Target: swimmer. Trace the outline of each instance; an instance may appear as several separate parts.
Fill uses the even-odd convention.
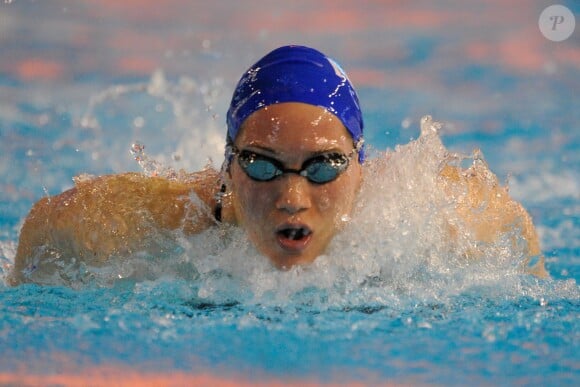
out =
[[[129,173],[77,180],[74,188],[52,197],[45,197],[34,205],[22,227],[13,269],[7,281],[13,285],[25,282],[50,283],[66,281],[64,272],[69,264],[81,262],[87,265],[100,266],[142,251],[163,253],[165,241],[174,237],[176,230],[188,236],[222,224],[232,224],[243,228],[254,247],[274,265],[282,270],[311,263],[322,254],[353,209],[362,183],[365,152],[363,141],[363,119],[356,92],[341,67],[333,60],[316,50],[301,46],[283,46],[269,53],[243,74],[234,92],[227,115],[227,135],[225,157],[221,172],[210,168],[174,179]],[[510,228],[519,227],[526,243],[528,257],[539,257],[537,264],[525,270],[540,277],[547,277],[536,232],[530,217],[523,207],[509,196],[507,190],[498,184],[488,184],[489,178],[476,171],[445,165],[439,175],[442,189],[452,196],[457,192],[464,192],[455,199],[455,211],[478,241],[491,243]],[[449,225],[449,238],[457,237],[458,230]],[[471,251],[468,258],[477,258],[477,251]]]

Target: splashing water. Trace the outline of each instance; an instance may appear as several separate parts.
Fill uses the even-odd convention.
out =
[[[110,286],[120,281],[138,281],[168,279],[191,281],[193,298],[199,302],[220,304],[229,303],[287,305],[304,303],[322,309],[348,305],[398,305],[406,299],[443,302],[474,288],[483,288],[493,293],[517,294],[524,283],[537,283],[521,272],[521,264],[526,259],[523,245],[511,243],[514,237],[521,239],[518,228],[504,234],[495,243],[480,245],[464,226],[454,210],[454,203],[442,189],[440,172],[443,166],[472,160],[473,167],[492,176],[479,150],[470,157],[450,152],[444,147],[438,133],[441,125],[426,115],[421,122],[421,134],[418,139],[379,154],[365,164],[364,181],[357,204],[352,215],[343,219],[344,227],[331,243],[326,253],[308,267],[295,267],[287,271],[278,271],[250,243],[241,229],[231,226],[217,226],[190,238],[177,231],[170,240],[160,235],[161,248],[154,251],[142,251],[126,259],[115,259],[108,267],[75,266],[72,285],[76,288],[90,286]],[[131,151],[145,173],[175,179],[181,178],[175,171],[145,154],[143,145],[135,142]],[[466,252],[476,245],[483,253],[477,261],[466,260]],[[448,224],[456,225],[461,231],[459,237],[451,238]],[[490,176],[488,184],[495,184]]]
[[[132,143],[130,151],[134,158],[142,169],[144,174],[151,177],[156,176],[164,177],[168,179],[176,179],[177,174],[173,168],[168,167],[164,167],[161,163],[150,157],[145,153],[145,145],[137,142],[133,144]]]
[[[327,375],[336,363],[371,369],[390,378],[402,369],[417,367],[422,358],[427,365],[425,382],[466,381],[456,369],[465,366],[465,354],[469,352],[475,368],[486,366],[491,355],[519,356],[529,364],[521,373],[527,378],[530,370],[552,369],[555,363],[540,361],[548,350],[554,359],[568,358],[572,370],[578,337],[567,333],[575,331],[580,291],[575,280],[541,280],[522,273],[521,264],[525,259],[524,245],[512,241],[521,239],[521,230],[515,228],[488,245],[478,243],[456,214],[453,200],[442,190],[440,172],[445,165],[471,167],[490,186],[497,183],[480,150],[468,156],[446,150],[438,134],[441,125],[424,117],[419,138],[392,150],[378,151],[365,163],[363,184],[353,213],[338,220],[345,224],[323,255],[308,267],[297,267],[279,272],[249,242],[242,229],[220,225],[188,238],[179,231],[151,236],[157,248],[139,252],[99,268],[76,262],[68,267],[69,290],[60,286],[5,288],[2,300],[7,312],[0,332],[15,332],[12,339],[0,336],[6,348],[0,370],[14,369],[31,361],[19,342],[25,336],[28,347],[38,349],[38,342],[51,342],[56,350],[70,351],[71,364],[96,363],[101,358],[133,364],[160,360],[153,355],[171,347],[172,368],[192,369],[191,355],[198,364],[235,368],[253,367],[268,358],[268,371],[280,374],[312,373],[312,364],[319,368],[317,375]],[[114,87],[92,100],[83,126],[95,135],[80,146],[98,150],[97,161],[109,150],[114,168],[126,170],[115,156],[128,150],[146,175],[178,180],[187,177],[166,154],[180,154],[187,170],[200,170],[208,155],[191,149],[213,147],[220,159],[224,140],[212,117],[206,131],[198,116],[184,107],[192,105],[187,90],[211,97],[214,93],[190,80],[172,84],[157,72],[146,85]],[[143,134],[153,118],[133,119],[130,133],[121,141],[99,112],[113,100],[142,95],[171,102],[178,151],[154,149],[152,157],[136,137],[153,138],[153,149],[158,132]],[[15,241],[0,241],[0,280],[12,266],[17,247]],[[301,355],[311,347],[302,343],[297,353],[264,354],[269,345],[256,346],[254,341],[279,342],[287,349],[301,342],[313,343],[309,358]],[[478,260],[466,260],[466,252],[474,248],[482,252]],[[407,345],[429,347],[425,355],[406,349]],[[509,351],[493,349],[508,342],[522,349]],[[45,369],[54,357],[49,353],[50,362],[36,357],[39,369]],[[77,351],[79,339],[92,355],[84,356]],[[434,360],[444,355],[452,357],[446,365]],[[74,179],[78,182],[95,177],[84,173]],[[450,239],[449,224],[461,231]],[[116,140],[111,150],[104,143],[109,137]],[[491,363],[497,368],[510,363],[500,360]],[[209,212],[194,194],[190,199]],[[364,354],[359,358],[349,356],[352,351]],[[231,358],[232,346],[241,353]],[[62,325],[72,334],[62,336]],[[199,363],[204,356],[214,360]],[[98,340],[89,339],[98,332]]]
[[[154,71],[148,82],[112,86],[91,97],[87,108],[79,122],[83,135],[79,140],[78,149],[88,152],[94,161],[106,161],[114,171],[123,172],[130,167],[126,163],[127,148],[146,174],[170,177],[176,167],[197,171],[211,160],[219,159],[223,154],[224,140],[216,109],[225,110],[219,103],[224,87],[222,79],[218,78],[203,82],[187,77],[182,77],[175,81],[167,80],[162,70]],[[145,144],[151,154],[145,155]],[[138,140],[143,138],[147,139],[146,144]]]

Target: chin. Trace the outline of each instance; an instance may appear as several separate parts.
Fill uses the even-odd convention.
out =
[[[306,266],[314,262],[320,254],[313,254],[303,253],[305,254],[289,255],[285,254],[281,255],[268,255],[271,262],[274,266],[280,270],[288,270],[295,266]]]

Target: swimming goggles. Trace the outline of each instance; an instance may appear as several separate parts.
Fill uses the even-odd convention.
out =
[[[284,174],[291,173],[295,173],[306,178],[309,181],[316,184],[324,184],[334,180],[348,168],[349,162],[352,157],[358,151],[355,149],[348,155],[335,152],[320,154],[306,160],[304,162],[299,170],[285,168],[281,162],[273,158],[248,150],[239,150],[234,147],[231,152],[237,157],[239,165],[248,177],[255,181],[264,182],[271,181]]]

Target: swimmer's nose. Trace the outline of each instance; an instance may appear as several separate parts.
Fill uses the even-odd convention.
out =
[[[292,214],[302,211],[311,207],[311,199],[309,194],[308,185],[309,184],[305,178],[296,174],[287,174],[284,176],[280,177],[280,191],[279,196],[276,202],[276,208],[282,210],[286,211]]]

